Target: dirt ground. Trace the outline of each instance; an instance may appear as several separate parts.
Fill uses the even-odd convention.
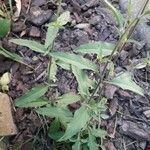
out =
[[[46,80],[46,70],[48,62],[48,58],[45,57],[24,47],[13,44],[9,42],[9,39],[20,37],[26,39],[33,39],[41,43],[45,40],[46,30],[44,24],[54,20],[57,7],[55,0],[22,0],[22,10],[18,21],[12,24],[12,29],[8,37],[2,39],[1,42],[4,48],[10,51],[20,54],[34,69],[12,61],[7,59],[0,60],[0,75],[7,71],[10,71],[12,75],[12,79],[10,87],[9,96],[15,99],[36,85],[42,83]],[[107,129],[109,135],[104,142],[107,150],[150,150],[150,97],[144,97],[110,86],[106,86],[104,94],[108,99],[108,112],[109,118],[103,122],[103,126]],[[118,38],[115,21],[108,9],[104,8],[103,5],[96,0],[63,0],[61,11],[68,10],[71,12],[72,21],[65,28],[60,30],[54,46],[57,51],[71,51],[79,45],[93,41],[106,41],[116,43]],[[29,109],[19,109],[14,110],[14,119],[18,129],[18,134],[8,138],[9,142],[9,149],[18,150],[16,149],[26,150],[30,150],[34,149],[39,150],[50,150],[55,149],[56,144],[58,149],[68,149],[65,145],[57,144],[48,137],[46,129],[43,127],[45,123],[49,123],[49,119],[42,118]],[[127,45],[121,53],[117,62],[115,65],[115,71],[116,73],[122,70],[131,70],[129,66],[131,61],[136,61],[137,59],[145,57],[146,53],[144,43],[139,46],[133,44],[131,45]],[[47,93],[47,97],[51,97],[56,91],[60,94],[66,93],[68,91],[77,91],[77,84],[74,77],[71,73],[59,68],[57,75],[57,79],[56,86]],[[146,92],[150,92],[150,68],[143,69],[134,71],[134,80],[148,91]],[[118,4],[117,0],[112,0],[113,4],[118,8]],[[40,11],[40,16],[36,17],[34,15]],[[79,107],[75,105],[74,108]]]

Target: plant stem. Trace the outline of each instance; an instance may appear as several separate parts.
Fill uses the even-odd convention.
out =
[[[144,12],[149,1],[150,0],[146,0],[142,8],[137,17],[138,18],[136,18],[131,22],[122,35],[120,39],[117,43],[114,49],[108,59],[101,74],[101,77],[100,77],[97,85],[90,98],[89,101],[93,98],[98,89],[101,84],[102,84],[102,86],[100,92],[100,97],[103,90],[104,86],[104,85],[103,81],[106,73],[109,62],[111,61],[115,52],[118,51],[118,53],[120,53],[124,47],[128,39],[129,39],[138,23],[139,23],[140,20],[142,15]],[[116,62],[117,59],[116,58],[114,62]]]
[[[60,15],[61,7],[62,0],[58,0],[59,5],[58,6],[56,16],[57,14],[57,17]]]
[[[48,81],[50,84],[50,74],[51,68],[52,58],[53,57],[49,56],[48,70]],[[56,19],[59,17],[60,13],[62,0],[59,0],[58,2],[59,4],[57,8]],[[52,46],[49,51],[49,52],[52,51],[53,51],[54,47],[54,40]]]

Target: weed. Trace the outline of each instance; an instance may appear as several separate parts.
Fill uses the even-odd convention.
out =
[[[17,39],[12,39],[11,42],[20,45],[25,46],[35,51],[43,54],[49,56],[50,62],[48,68],[48,85],[42,85],[35,87],[28,92],[20,98],[16,99],[15,104],[18,107],[34,107],[36,112],[41,115],[48,116],[54,119],[51,124],[48,130],[48,134],[50,138],[59,142],[68,142],[72,143],[72,150],[79,150],[84,148],[92,150],[98,150],[100,147],[103,148],[102,144],[103,139],[107,136],[107,132],[101,128],[101,120],[108,118],[105,114],[107,107],[107,100],[102,94],[103,89],[105,84],[112,84],[117,86],[125,90],[128,90],[144,96],[144,90],[133,81],[131,72],[122,72],[118,74],[109,81],[108,76],[111,74],[106,74],[108,69],[110,73],[114,70],[109,70],[108,66],[110,65],[114,66],[116,59],[112,62],[114,56],[121,52],[126,43],[130,41],[130,37],[134,29],[143,15],[150,14],[144,11],[148,1],[144,5],[138,17],[134,19],[128,18],[129,21],[126,21],[120,12],[115,8],[106,0],[104,0],[108,6],[112,11],[113,15],[115,16],[119,26],[118,31],[120,37],[118,42],[115,44],[100,41],[86,44],[82,45],[74,50],[75,53],[62,52],[58,52],[53,50],[53,45],[54,41],[57,36],[59,29],[63,27],[70,19],[70,13],[67,11],[62,14],[58,17],[56,21],[49,24],[46,26],[48,27],[46,37],[45,44],[41,44],[34,41],[29,40]],[[78,95],[70,92],[55,98],[55,100],[49,101],[44,95],[48,89],[51,85],[51,81],[55,82],[56,80],[57,66],[59,66],[66,70],[71,71],[75,77],[78,83]],[[104,61],[105,65],[103,71],[99,73],[98,65],[78,54],[80,53],[93,54],[97,55],[97,61],[99,64]],[[68,109],[68,105],[79,102],[80,102],[81,107],[73,113]],[[85,70],[91,70],[96,76],[100,76],[98,82],[94,79],[90,79]],[[97,139],[101,139],[101,144],[97,143]]]

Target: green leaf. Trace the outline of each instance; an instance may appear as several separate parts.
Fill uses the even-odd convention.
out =
[[[35,41],[23,39],[11,39],[10,42],[12,42],[18,45],[25,46],[36,52],[43,53],[47,52],[46,51],[45,47],[43,47],[45,46]]]
[[[96,65],[92,62],[87,59],[84,58],[78,55],[74,54],[67,53],[63,52],[52,52],[54,53],[49,53],[50,55],[51,56],[55,58],[56,59],[58,59],[65,62],[66,63],[73,65],[81,69],[85,69],[92,70],[96,72],[98,71],[96,70],[98,70]]]
[[[86,44],[84,44],[75,49],[76,52],[87,53],[92,54],[90,53],[97,54],[99,56],[103,58],[104,57],[109,56],[112,52],[115,46],[114,44],[100,41],[99,42],[95,42]]]
[[[144,15],[149,15],[150,14],[150,10],[146,10],[144,13]]]
[[[120,11],[117,10],[108,0],[104,0],[104,1],[107,5],[110,10],[111,10],[117,21],[121,30],[122,29],[124,28],[124,23],[125,21],[123,16],[120,12]]]
[[[72,113],[67,109],[56,107],[52,106],[48,106],[48,107],[36,109],[36,111],[37,113],[42,115],[51,117],[52,118],[57,118],[61,120],[61,122],[69,122],[72,118]]]
[[[89,114],[89,112],[86,106],[81,106],[75,113],[73,118],[69,124],[68,123],[66,131],[64,135],[59,141],[64,141],[69,139],[75,135],[83,129],[87,124],[90,120],[91,118]]]
[[[55,61],[52,57],[51,63],[50,66],[51,64],[50,69],[50,74],[49,79],[55,82],[57,80],[56,76],[57,72],[57,66]],[[48,68],[49,70],[49,67]]]
[[[7,35],[10,30],[11,22],[11,20],[7,19],[0,18],[0,38],[1,38]]]
[[[108,83],[118,86],[125,90],[129,90],[133,92],[137,93],[143,96],[144,96],[144,90],[133,81],[131,77],[130,73],[126,72],[124,73],[122,73],[115,78],[111,81],[107,82]]]
[[[24,95],[20,97],[15,100],[15,106],[20,107],[26,107],[26,104],[28,106],[31,102],[31,106],[33,102],[34,102],[41,97],[47,92],[48,88],[49,87],[45,85],[41,85],[33,88],[28,92]]]
[[[47,24],[48,28],[46,35],[45,46],[44,44],[45,48],[46,49],[48,49],[51,45],[52,47],[52,45],[54,41],[57,36],[59,29],[60,28],[53,25],[55,24],[51,23],[48,25]]]
[[[51,139],[56,140],[60,139],[63,135],[65,133],[62,131],[60,131],[61,125],[58,119],[55,119],[51,124],[48,131],[48,135]]]
[[[81,100],[81,97],[80,96],[75,94],[71,92],[66,94],[65,94],[58,98],[60,100],[57,101],[57,105],[60,107],[65,107],[69,105],[70,104],[77,102]]]
[[[18,106],[21,107],[27,108],[32,107],[36,107],[34,108],[39,107],[49,104],[48,103],[48,101],[47,100],[43,98],[39,98],[39,99],[34,100],[36,101],[32,101],[27,103],[23,106]]]
[[[78,68],[78,67],[72,65],[72,72],[76,78],[76,79],[78,83],[78,89],[79,93],[83,96],[89,96],[90,95],[89,88],[93,88],[95,83],[95,80],[93,80],[89,79],[87,75],[83,70],[79,69]]]
[[[63,13],[58,17],[57,22],[60,26],[62,26],[66,24],[70,21],[70,13],[71,12],[67,11]]]
[[[73,146],[72,144],[72,150],[81,150],[81,141],[79,140],[77,140]]]
[[[106,135],[107,137],[107,132],[105,130],[101,129],[91,129],[91,133],[93,136],[98,137],[104,139],[105,139]]]
[[[23,58],[20,56],[14,53],[10,52],[6,50],[0,46],[0,54],[8,58],[21,63],[24,64],[26,64],[23,62]]]
[[[60,60],[56,60],[56,64],[62,68],[66,70],[71,70],[71,65],[64,62]]]
[[[89,135],[89,139],[88,144],[89,150],[99,150],[99,146],[96,142],[96,138],[90,134]]]

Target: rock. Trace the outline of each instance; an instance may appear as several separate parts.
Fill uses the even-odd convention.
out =
[[[1,93],[0,94],[0,136],[4,136],[17,134],[17,129],[14,123],[11,110],[11,104],[10,99],[7,94]]]
[[[34,6],[36,7],[31,7],[30,12],[30,17],[29,15],[27,20],[34,24],[36,26],[40,26],[47,22],[47,21],[51,19],[52,15],[52,14],[51,10],[47,10],[45,11],[40,8],[40,7]]]
[[[32,26],[29,33],[29,36],[34,37],[40,37],[41,36],[41,32],[40,31],[37,27]]]
[[[150,27],[148,23],[149,23],[150,15],[146,15],[148,16],[143,17],[140,22],[137,26],[136,28],[138,36],[140,37],[140,39],[145,41],[146,43],[146,47],[149,48],[150,48]],[[142,7],[145,1],[146,0],[131,0],[132,12],[131,14],[134,19],[138,14]],[[129,0],[121,0],[119,1],[121,9],[125,12],[127,11],[128,1]],[[149,2],[146,10],[149,10],[150,8],[150,0]]]

